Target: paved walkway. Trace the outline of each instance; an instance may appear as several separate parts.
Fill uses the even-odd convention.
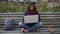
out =
[[[24,33],[19,30],[15,30],[11,31],[0,30],[0,34],[52,34],[54,33],[46,32],[32,32]],[[54,34],[60,34],[60,33],[55,32]]]

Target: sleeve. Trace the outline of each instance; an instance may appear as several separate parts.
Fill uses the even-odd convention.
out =
[[[25,12],[24,15],[25,17],[27,14],[27,12]],[[23,18],[23,23],[24,21],[24,16]]]
[[[39,13],[39,17],[37,18],[39,18],[39,22],[41,22],[40,15]]]
[[[27,11],[26,13],[25,11],[24,16],[27,15]]]
[[[41,21],[40,16],[40,15],[37,11],[36,13],[38,16],[39,14],[38,19],[39,17],[39,23]]]

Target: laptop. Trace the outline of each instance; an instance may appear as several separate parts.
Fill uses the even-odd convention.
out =
[[[24,23],[34,23],[38,22],[39,18],[38,20],[38,15],[26,15],[28,16],[24,16]]]

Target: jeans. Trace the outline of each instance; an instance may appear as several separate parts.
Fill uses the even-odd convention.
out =
[[[31,27],[30,27],[24,23],[22,22],[20,22],[19,25],[20,26],[23,28],[27,28],[29,32],[30,31],[33,30],[41,26],[42,24],[42,22],[38,22],[34,25]]]

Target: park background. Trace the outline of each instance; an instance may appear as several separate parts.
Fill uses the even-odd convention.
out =
[[[26,11],[29,4],[29,3],[34,2],[31,0],[0,0],[0,13],[18,13],[21,12],[19,13],[24,12]],[[60,12],[60,0],[34,0],[35,3],[36,1],[36,4],[35,4],[37,8],[38,11],[41,12]],[[22,2],[23,2],[23,4],[19,3]]]

